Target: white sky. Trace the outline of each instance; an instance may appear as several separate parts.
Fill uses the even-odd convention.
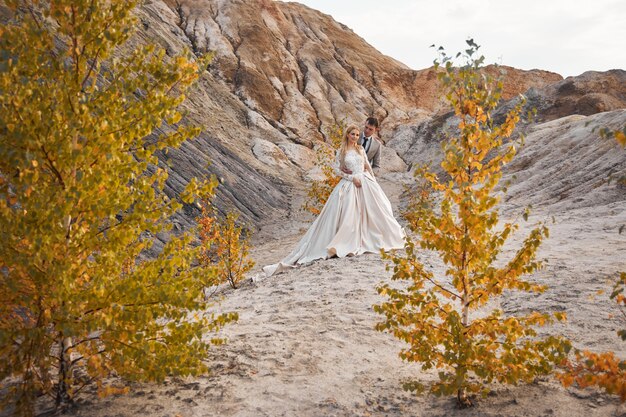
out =
[[[497,63],[523,69],[541,69],[555,72],[565,77],[578,75],[588,70],[604,71],[617,68],[626,70],[626,0],[387,0],[297,0],[301,3],[330,15],[337,21],[346,25],[379,51],[400,61],[414,69],[428,68],[437,57],[436,50],[429,45],[444,46],[448,54],[453,56],[466,48],[465,40],[471,37],[481,46],[480,51],[486,58],[486,63]]]

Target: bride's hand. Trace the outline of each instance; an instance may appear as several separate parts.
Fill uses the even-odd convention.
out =
[[[354,185],[358,188],[360,188],[362,184],[361,183],[360,179],[356,177],[354,177],[353,180],[352,179]]]

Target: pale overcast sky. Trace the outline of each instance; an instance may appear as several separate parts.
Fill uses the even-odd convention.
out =
[[[604,71],[617,68],[626,70],[626,0],[398,0],[298,0],[303,4],[327,14],[347,26],[381,52],[398,60],[414,69],[428,68],[437,56],[434,48],[428,48],[432,44],[444,46],[450,56],[465,48],[465,40],[470,37],[478,43],[487,63],[497,63],[523,69],[541,69],[556,72],[565,77],[580,74],[588,70]]]

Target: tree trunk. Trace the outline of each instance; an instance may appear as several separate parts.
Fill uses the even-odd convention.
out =
[[[460,335],[461,339],[460,342],[462,346],[461,349],[465,351],[468,347],[466,346],[472,342],[467,339],[465,332],[469,324],[469,300],[471,292],[470,289],[470,284],[468,278],[469,275],[466,264],[465,266],[466,252],[463,255],[463,277],[462,275],[463,282],[462,305],[462,322],[463,328]],[[473,403],[468,396],[465,386],[465,381],[467,372],[466,363],[460,363],[461,369],[460,368],[461,377],[461,386],[457,392],[457,403],[460,409],[472,407]]]
[[[59,365],[58,382],[55,405],[57,410],[65,410],[72,404],[72,400],[70,391],[71,385],[71,359],[69,351],[72,346],[72,338],[64,336],[61,331],[59,334],[59,346],[60,350],[59,357]],[[66,233],[66,247],[68,249],[71,241],[72,215],[66,215],[63,220]],[[65,250],[67,254],[69,251]]]
[[[58,383],[56,399],[55,403],[57,410],[63,410],[69,407],[72,403],[72,399],[70,391],[71,383],[71,359],[69,351],[72,346],[72,337],[64,337],[61,335],[59,342],[60,347]]]
[[[465,387],[461,388],[457,391],[457,403],[458,407],[462,409],[472,407],[473,405],[472,401],[471,400],[468,396]]]

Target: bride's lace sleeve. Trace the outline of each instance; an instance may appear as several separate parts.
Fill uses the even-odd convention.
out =
[[[333,165],[332,163],[333,170],[335,174],[336,175],[349,181],[353,181],[353,175],[349,174],[347,174],[341,170],[341,156],[339,151],[337,151]]]

